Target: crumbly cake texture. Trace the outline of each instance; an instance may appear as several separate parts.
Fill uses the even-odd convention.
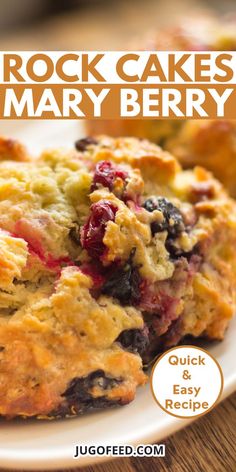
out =
[[[30,159],[18,144],[19,155],[7,160],[4,152],[0,167],[0,414],[9,418],[17,416],[47,418],[76,415],[90,409],[126,404],[134,398],[137,386],[144,384],[148,378],[143,368],[161,351],[180,342],[188,335],[195,337],[204,336],[210,339],[222,339],[234,310],[236,219],[235,204],[211,174],[199,167],[184,172],[174,157],[149,142],[130,138],[115,139],[102,137],[98,139],[86,138],[78,141],[74,150],[47,150],[38,158]]]
[[[155,120],[151,119],[143,120],[131,120],[88,120],[86,127],[88,134],[94,135],[104,133],[114,136],[134,136],[148,139],[156,143],[176,156],[185,168],[191,168],[197,165],[203,166],[214,173],[217,178],[222,181],[232,196],[236,198],[236,121],[223,119],[213,120]],[[141,39],[134,41],[129,48],[135,50],[164,51],[192,51],[225,51],[236,50],[235,16],[218,19],[205,13],[193,19],[184,19],[174,27],[165,28],[156,32],[150,32]]]

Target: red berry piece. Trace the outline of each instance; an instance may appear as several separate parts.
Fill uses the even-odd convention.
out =
[[[101,288],[105,281],[105,277],[102,273],[102,268],[103,270],[102,264],[100,268],[99,264],[87,263],[85,263],[80,266],[80,270],[86,275],[87,275],[92,278],[93,284],[93,290],[97,290]]]
[[[114,165],[112,162],[108,161],[100,161],[96,166],[93,181],[91,188],[91,192],[97,189],[99,185],[100,185],[109,189],[110,190],[112,190],[115,181],[118,177],[124,181],[128,177],[128,173]]]
[[[103,242],[104,237],[107,223],[115,220],[115,216],[118,209],[115,205],[108,201],[103,200],[97,203],[96,203],[91,206],[91,214],[87,222],[83,227],[81,231],[81,244],[84,249],[86,249],[89,255],[94,258],[100,258],[103,254],[106,248]]]

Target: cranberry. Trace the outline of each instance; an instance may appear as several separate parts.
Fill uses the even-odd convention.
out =
[[[116,206],[110,202],[105,200],[103,200],[97,203],[96,203],[91,206],[91,215],[83,227],[81,231],[81,244],[84,249],[86,249],[89,255],[94,258],[100,258],[103,254],[106,248],[103,242],[103,239],[105,234],[106,226],[109,221],[114,221],[117,210],[118,210]]]
[[[128,173],[124,170],[120,169],[111,162],[109,161],[100,161],[96,166],[93,181],[91,188],[91,191],[94,191],[97,187],[98,189],[98,185],[103,185],[101,186],[106,187],[110,190],[112,190],[114,185],[115,179],[119,178],[123,180],[124,182],[127,177],[128,177]]]
[[[85,263],[80,266],[80,270],[86,275],[87,275],[92,278],[93,284],[93,290],[97,290],[100,289],[103,284],[104,284],[105,278],[103,274],[103,269],[102,264],[100,268],[99,264],[87,263]]]

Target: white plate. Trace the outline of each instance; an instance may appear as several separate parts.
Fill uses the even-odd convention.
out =
[[[74,449],[74,444],[97,444],[101,445],[122,444],[135,444],[161,440],[172,433],[189,424],[191,420],[178,419],[164,413],[153,400],[149,385],[144,388],[140,388],[134,402],[125,407],[87,415],[74,419],[46,422],[28,421],[0,422],[0,466],[5,468],[44,469],[56,469],[68,467],[87,465],[92,462],[96,462],[102,458],[83,457],[79,460],[73,459]],[[75,122],[70,121],[26,122],[1,122],[1,134],[5,134],[22,139],[34,152],[50,145],[70,145],[82,135],[82,128]],[[224,389],[221,400],[230,394],[236,389],[236,344],[235,340],[236,328],[236,318],[231,323],[224,341],[207,347],[210,352],[215,356],[222,368],[224,376]]]

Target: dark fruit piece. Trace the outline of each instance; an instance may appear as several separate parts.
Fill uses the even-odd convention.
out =
[[[106,224],[110,221],[114,221],[117,210],[116,206],[110,202],[105,200],[103,200],[96,203],[91,206],[91,215],[86,223],[83,227],[81,231],[81,244],[84,249],[86,249],[89,255],[94,258],[100,258],[103,254],[106,248],[103,242],[103,238],[105,233],[106,228]]]
[[[182,232],[185,228],[182,215],[178,208],[173,205],[169,200],[163,197],[153,197],[146,200],[143,206],[147,211],[152,212],[155,210],[158,210],[162,212],[164,218],[162,222],[153,222],[151,226],[153,236],[156,232],[168,231],[168,237],[175,238]]]
[[[89,145],[94,145],[98,144],[98,141],[95,139],[91,137],[87,137],[76,141],[75,144],[75,148],[79,151],[84,152]]]
[[[91,188],[91,191],[94,191],[100,185],[101,185],[110,189],[108,190],[112,190],[115,179],[119,178],[123,180],[123,181],[128,177],[128,173],[121,169],[120,169],[111,162],[109,161],[100,161],[96,166],[93,181]]]
[[[103,370],[100,369],[93,372],[86,377],[76,377],[71,381],[69,386],[62,396],[67,398],[68,401],[72,402],[76,401],[82,403],[90,400],[93,398],[90,392],[92,388],[97,386],[104,390],[112,389],[123,381],[119,379],[110,378],[106,376]]]
[[[115,268],[109,276],[107,281],[102,288],[102,293],[118,299],[122,305],[130,304],[131,305],[137,304],[140,298],[140,293],[139,286],[140,288],[141,279],[137,267],[134,267],[130,259],[125,265],[121,267]]]
[[[165,350],[166,349],[173,346],[177,345],[180,341],[183,335],[182,336],[183,330],[183,323],[182,316],[180,316],[175,320],[173,321],[168,330],[163,337],[163,342]]]
[[[86,377],[77,377],[72,380],[66,390],[62,395],[64,401],[60,407],[56,410],[51,412],[48,416],[51,417],[63,417],[67,415],[71,415],[80,414],[91,409],[95,409],[111,407],[126,403],[121,400],[123,399],[111,400],[107,399],[106,391],[115,387],[122,382],[122,378],[111,378],[106,376],[103,370],[100,369],[93,372]],[[97,397],[92,397],[91,389],[96,386],[98,386],[104,390],[104,395]]]
[[[170,255],[170,258],[173,260],[181,258],[179,257],[184,257],[189,261],[191,257],[195,254],[197,254],[197,248],[195,247],[190,251],[186,252],[179,248],[175,245],[173,240],[172,239],[168,239],[166,242],[165,246]]]
[[[70,229],[69,234],[70,239],[71,239],[76,245],[81,246],[80,241],[80,237],[79,233],[78,228],[74,227]]]
[[[93,396],[91,399],[81,403],[78,401],[74,400],[74,404],[72,401],[68,402],[65,400],[57,409],[52,411],[48,414],[48,418],[58,419],[68,417],[70,417],[83,414],[91,410],[96,410],[109,408],[113,408],[119,406],[124,405],[129,402],[121,398],[115,400],[111,400],[104,396],[94,398]]]
[[[147,327],[145,326],[142,330],[136,329],[125,330],[120,334],[116,340],[116,342],[119,342],[122,346],[124,348],[132,352],[138,352],[141,356],[146,352],[149,342],[149,335],[148,337],[149,332]]]

